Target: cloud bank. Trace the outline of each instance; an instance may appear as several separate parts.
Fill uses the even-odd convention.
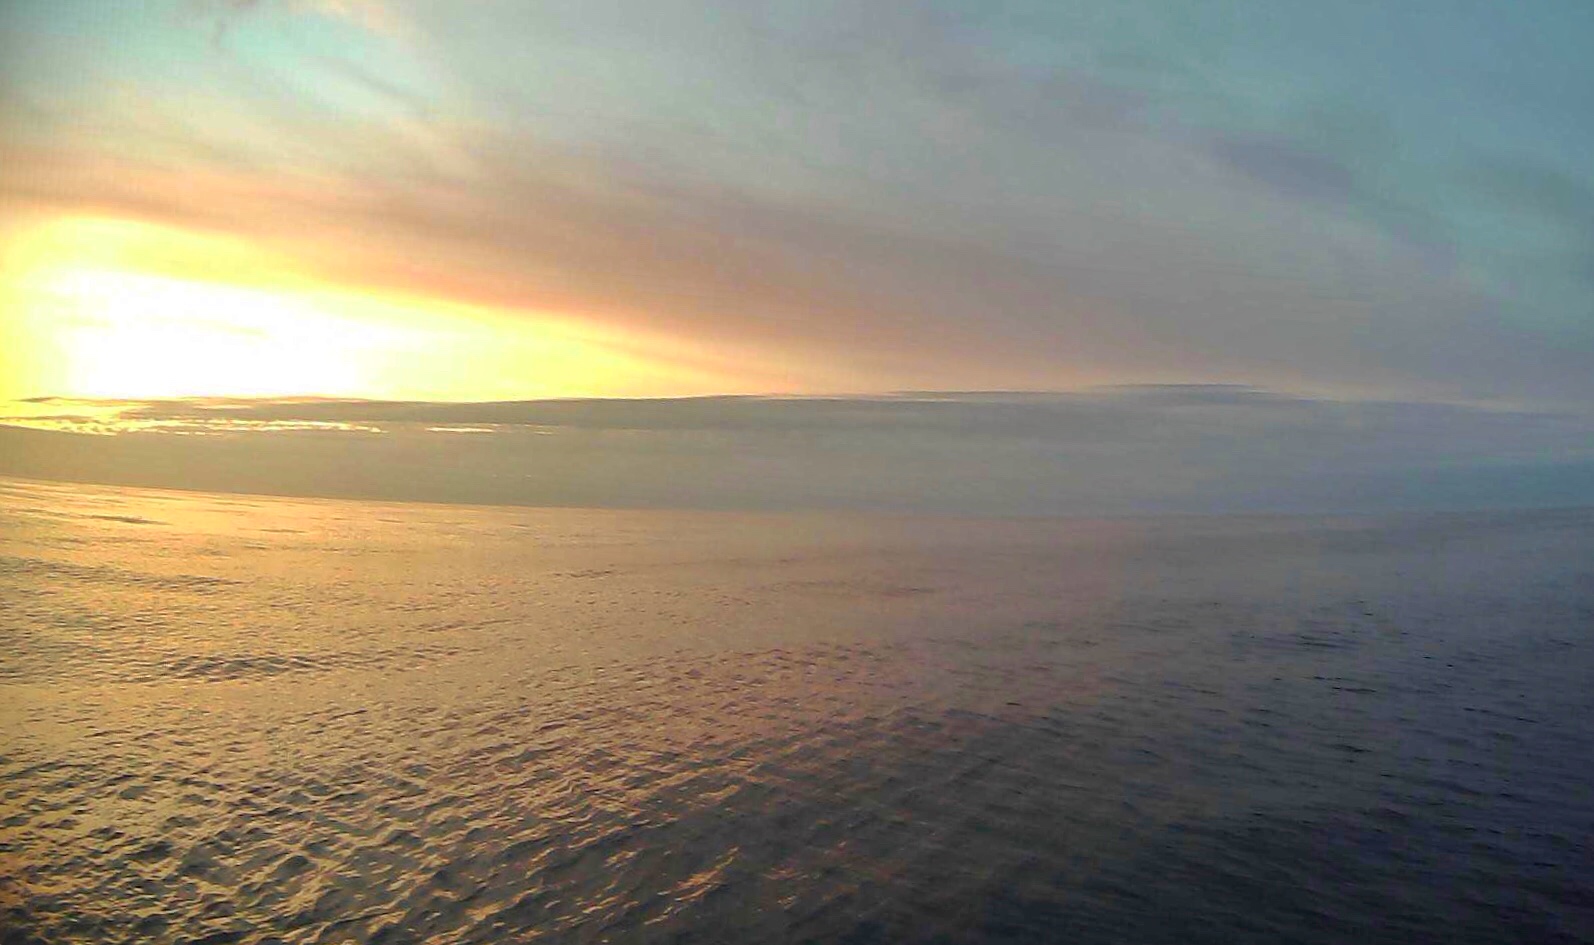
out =
[[[1111,515],[1166,512],[1325,511],[1594,505],[1594,420],[1585,415],[1493,411],[1425,403],[1326,401],[1229,386],[1155,386],[1104,389],[1074,394],[925,392],[884,397],[591,400],[456,404],[343,401],[179,401],[120,405],[118,421],[83,420],[83,405],[35,403],[31,423],[56,426],[56,431],[0,427],[0,474],[206,490],[474,503],[723,509],[854,509],[982,515]],[[118,436],[86,436],[61,429],[132,429]]]

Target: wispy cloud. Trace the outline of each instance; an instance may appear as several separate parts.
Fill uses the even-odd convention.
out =
[[[195,8],[214,17],[217,39],[224,38],[225,31],[239,17],[282,15],[312,15],[341,20],[393,39],[405,38],[412,35],[408,22],[388,0],[197,0]]]

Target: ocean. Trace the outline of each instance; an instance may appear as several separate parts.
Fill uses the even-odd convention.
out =
[[[0,941],[229,943],[586,942],[1556,943],[1594,940],[1594,510],[1298,516],[983,519],[910,515],[513,508],[171,492],[5,479],[0,493]]]

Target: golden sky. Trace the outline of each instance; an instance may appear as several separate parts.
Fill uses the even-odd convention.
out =
[[[0,397],[340,396],[446,400],[919,390],[1072,389],[1110,383],[1231,383],[1318,393],[1568,405],[1594,399],[1593,179],[1589,173],[1592,17],[1575,4],[1457,12],[1424,1],[1340,14],[1317,2],[1282,0],[1268,19],[1245,15],[1245,4],[1122,0],[1068,4],[823,4],[369,0],[9,0],[0,6]]]
[[[288,260],[238,238],[129,219],[58,215],[31,221],[6,235],[6,276],[0,286],[5,389],[0,396],[21,397],[48,393],[71,397],[132,399],[198,396],[331,396],[397,399],[480,400],[573,396],[632,396],[724,387],[746,380],[689,364],[689,354],[658,340],[643,354],[634,333],[624,336],[566,315],[522,311],[317,280]]]

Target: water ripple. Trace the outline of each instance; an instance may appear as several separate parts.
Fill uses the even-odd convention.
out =
[[[1277,522],[1086,526],[807,523],[802,542],[771,519],[661,519],[605,513],[403,508],[196,497],[162,498],[145,529],[160,558],[93,538],[127,522],[72,514],[0,542],[0,591],[8,603],[0,772],[0,923],[9,942],[986,942],[1578,942],[1594,927],[1591,693],[1594,521],[1552,529],[1440,521],[1444,541],[1425,542],[1400,520],[1383,555],[1365,531],[1347,547],[1341,523],[1294,522],[1293,550],[1281,549]],[[85,510],[116,499],[134,517],[141,493],[83,491]]]

